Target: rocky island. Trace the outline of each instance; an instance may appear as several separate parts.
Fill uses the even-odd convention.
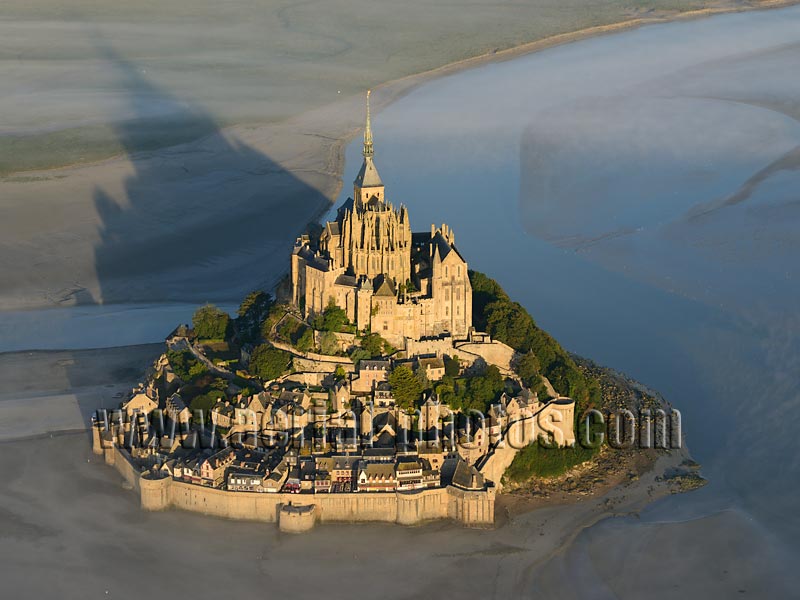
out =
[[[663,402],[626,384],[608,395],[610,373],[568,354],[487,276],[469,269],[447,224],[412,233],[408,210],[389,203],[375,163],[368,94],[362,165],[354,182],[353,196],[340,206],[334,219],[298,238],[291,253],[289,275],[272,294],[257,290],[244,299],[235,319],[210,304],[197,309],[191,326],[180,325],[166,340],[167,350],[117,411],[98,411],[92,422],[93,448],[139,492],[144,510],[178,508],[230,518],[277,522],[282,531],[306,531],[317,522],[378,521],[412,524],[445,517],[475,528],[495,525],[495,496],[500,489],[537,490],[521,484],[536,475],[559,476],[572,472],[568,489],[584,494],[606,480],[597,473],[623,470],[630,479],[653,462],[658,453],[680,445],[680,419],[665,413]],[[674,473],[681,485],[699,480],[691,463]],[[588,486],[573,482],[574,474],[589,473]],[[604,443],[606,424],[615,431]],[[607,409],[622,397],[613,415]]]

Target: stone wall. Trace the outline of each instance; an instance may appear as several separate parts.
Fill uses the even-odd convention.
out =
[[[316,516],[317,510],[315,504],[297,505],[292,504],[288,505],[281,505],[279,512],[279,528],[281,532],[296,533],[300,533],[308,531],[312,529],[316,522]]]
[[[450,518],[469,527],[488,527],[494,524],[494,490],[469,492],[450,487],[399,493],[351,493],[302,495],[275,493],[228,492],[164,478],[153,479],[146,475],[140,488],[142,508],[148,510],[163,510],[171,507],[230,519],[280,522],[282,507],[294,503],[315,505],[312,522],[385,522],[412,525],[431,520]],[[297,524],[298,530],[307,527],[308,523]],[[306,521],[310,518],[306,516],[295,520]]]
[[[112,445],[103,448],[103,453],[106,464],[114,467],[122,476],[134,489],[139,490],[140,486],[140,474],[134,467],[127,456],[127,452],[122,452],[118,446]]]
[[[460,357],[479,356],[484,359],[486,363],[496,365],[501,371],[510,372],[515,352],[512,348],[501,342],[497,341],[493,341],[489,343],[481,343],[467,342],[457,344],[455,352]]]
[[[440,356],[452,356],[459,353],[454,350],[452,337],[436,339],[427,339],[417,340],[410,338],[405,338],[405,348],[408,356],[411,357],[420,355],[433,354]]]

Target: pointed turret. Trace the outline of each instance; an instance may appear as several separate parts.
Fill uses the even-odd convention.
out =
[[[384,199],[384,186],[375,166],[373,160],[373,156],[374,152],[369,100],[370,96],[370,92],[368,89],[366,104],[366,121],[364,133],[364,143],[362,152],[364,159],[361,167],[354,182],[354,200],[364,206],[368,206],[373,198],[377,198],[378,204],[382,204]]]
[[[369,102],[371,90],[367,90],[366,111],[366,123],[364,133],[364,144],[362,153],[365,158],[371,158],[374,152],[373,145],[373,140],[371,127],[370,104]]]

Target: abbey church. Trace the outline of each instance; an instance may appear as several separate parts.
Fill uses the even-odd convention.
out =
[[[429,232],[411,233],[408,210],[402,205],[397,209],[385,199],[385,188],[374,163],[368,92],[362,166],[354,182],[354,194],[338,210],[336,220],[326,223],[320,235],[314,239],[306,235],[298,239],[291,257],[292,299],[306,317],[321,313],[332,300],[344,310],[359,330],[370,329],[396,345],[402,345],[405,338],[418,339],[449,333],[454,339],[466,339],[472,326],[472,291],[468,276],[467,264],[456,248],[453,233],[446,224],[438,228],[432,225]]]

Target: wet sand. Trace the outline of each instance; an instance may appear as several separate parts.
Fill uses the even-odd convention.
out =
[[[19,3],[9,7],[6,39],[18,60],[5,66],[16,94],[6,99],[0,142],[12,171],[26,163],[28,155],[42,156],[53,147],[66,146],[58,155],[68,162],[85,160],[94,148],[117,148],[118,157],[85,165],[7,174],[0,182],[5,217],[0,224],[0,310],[93,304],[236,302],[251,289],[272,287],[285,270],[285,254],[298,234],[329,207],[341,187],[343,143],[358,132],[362,117],[363,89],[386,81],[375,94],[376,111],[424,81],[487,62],[506,59],[552,45],[676,17],[681,10],[696,18],[720,10],[740,10],[777,3],[725,1],[627,8],[610,1],[597,12],[581,11],[581,4],[560,3],[554,15],[535,5],[516,5],[491,16],[498,27],[486,27],[478,10],[452,19],[452,6],[389,36],[384,24],[357,41],[342,30],[331,40],[317,35],[313,58],[294,45],[308,36],[313,11],[325,7],[275,8],[260,15],[278,30],[267,46],[257,46],[263,61],[248,55],[245,41],[235,58],[228,55],[230,24],[210,30],[218,36],[200,56],[189,52],[206,24],[196,23],[190,34],[179,27],[183,19],[176,4],[164,18],[182,33],[171,41],[141,24],[130,10],[74,6],[72,13],[55,12],[54,20],[42,22],[42,9]],[[51,132],[71,131],[66,142],[38,137],[35,122]],[[231,66],[224,77],[212,68],[216,51]],[[384,23],[392,11],[387,4],[366,20]],[[321,79],[319,62],[328,60],[331,68]],[[106,128],[83,139],[84,129]],[[31,148],[16,148],[20,140],[31,140]],[[345,3],[342,16],[359,6]],[[171,46],[181,41],[189,46],[180,50]]]
[[[671,597],[703,593],[714,598],[746,593],[787,597],[798,582],[784,567],[788,551],[743,510],[713,510],[689,522],[646,522],[633,539],[627,518],[597,525],[607,515],[637,513],[651,500],[645,477],[636,487],[611,492],[625,497],[611,512],[599,497],[567,507],[552,507],[515,517],[496,532],[472,532],[441,523],[417,528],[374,526],[328,526],[302,537],[280,536],[273,526],[222,521],[178,512],[141,513],[135,495],[122,488],[116,472],[96,463],[84,433],[2,443],[1,468],[6,482],[0,495],[0,550],[8,590],[40,597],[135,596],[145,593],[251,594],[254,587],[265,593],[324,594],[331,597],[358,596],[364,588],[386,597],[407,598],[449,590],[464,597],[528,597],[538,592],[548,597]],[[3,289],[7,307],[158,298],[203,301],[237,297],[254,283],[246,265],[258,265],[265,286],[285,267],[285,250],[295,233],[285,224],[306,211],[324,210],[338,187],[342,157],[341,138],[355,134],[360,120],[361,98],[353,97],[277,128],[228,128],[173,152],[163,149],[53,174],[29,174],[30,180],[2,183],[4,198],[24,213],[28,201],[36,209],[14,226],[5,225],[3,255],[12,258]],[[45,430],[71,428],[92,402],[113,402],[127,376],[107,366],[81,368],[18,393],[39,372],[58,373],[58,358],[0,355],[0,367],[6,380],[0,406],[8,402],[12,422],[28,418],[15,432],[0,431],[4,439],[41,433],[43,424],[35,419],[51,406],[63,411]],[[237,209],[237,219],[251,220],[259,231],[277,232],[278,238],[228,234],[215,225],[237,221],[218,205],[254,189],[250,173],[238,171],[239,165],[254,167],[260,190],[270,177],[283,190],[314,189],[318,195],[298,209],[294,192],[266,197],[264,214],[286,216],[280,227],[252,207]],[[377,100],[384,103],[412,88],[425,77],[378,91]],[[62,198],[80,198],[60,212],[37,197]],[[157,195],[169,181],[192,192],[178,203],[181,194]],[[153,213],[163,220],[148,237],[135,241],[136,235],[150,226]],[[208,253],[201,259],[186,250],[187,244],[202,245]],[[33,254],[43,275],[28,267]],[[221,575],[208,576],[210,560]],[[64,224],[74,217],[78,233]],[[227,162],[226,155],[239,151],[237,160]],[[29,237],[42,228],[43,241]],[[146,359],[147,349],[130,364]],[[211,173],[198,182],[195,173]],[[87,394],[84,403],[75,391]]]
[[[413,528],[381,524],[325,525],[301,536],[281,535],[273,524],[235,522],[177,511],[149,513],[140,510],[136,494],[123,488],[120,476],[92,455],[86,434],[70,434],[29,441],[4,443],[0,463],[6,481],[0,494],[0,558],[4,565],[4,588],[31,597],[83,598],[106,595],[121,598],[183,594],[204,598],[234,595],[252,596],[254,589],[270,597],[286,596],[347,598],[377,595],[383,598],[413,598],[446,594],[467,598],[514,598],[531,596],[534,566],[566,546],[575,534],[608,514],[634,512],[650,499],[648,487],[655,484],[645,478],[635,486],[614,492],[619,501],[610,513],[598,498],[569,506],[551,507],[516,517],[493,531],[466,530],[443,521]]]

